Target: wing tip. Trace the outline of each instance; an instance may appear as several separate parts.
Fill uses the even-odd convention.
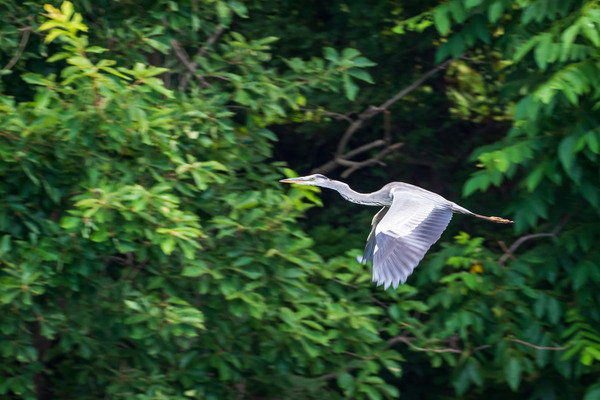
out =
[[[371,282],[375,282],[378,287],[383,285],[383,290],[388,290],[391,286],[395,291],[401,285],[405,284],[408,279],[408,276],[404,277],[403,275],[397,276],[390,278],[386,277],[382,277],[374,268],[373,271],[373,277],[371,278]]]

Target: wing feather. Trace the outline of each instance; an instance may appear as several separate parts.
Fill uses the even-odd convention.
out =
[[[391,207],[382,209],[373,220],[373,227],[367,243],[363,260],[373,259],[373,281],[387,289],[390,285],[397,289],[400,282],[404,283],[422,259],[432,244],[436,242],[446,228],[452,216],[452,209],[434,201],[402,191],[392,191],[393,201]],[[377,222],[376,219],[380,214],[384,214]]]
[[[357,256],[357,260],[364,265],[367,261],[372,261],[376,245],[375,238],[375,231],[378,224],[388,211],[389,207],[385,206],[372,218],[372,228],[368,237],[365,249],[362,257]]]

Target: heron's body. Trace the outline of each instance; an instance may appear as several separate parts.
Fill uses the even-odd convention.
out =
[[[358,260],[363,263],[373,260],[373,281],[387,289],[391,285],[396,289],[400,282],[404,283],[433,243],[438,240],[450,221],[453,212],[465,214],[499,223],[512,223],[512,221],[497,217],[487,217],[476,214],[446,199],[439,195],[416,186],[400,182],[392,182],[375,192],[366,194],[355,192],[346,184],[318,174],[305,177],[285,179],[280,182],[318,186],[336,190],[344,199],[357,204],[383,207],[373,218],[371,231],[368,237],[363,257]]]

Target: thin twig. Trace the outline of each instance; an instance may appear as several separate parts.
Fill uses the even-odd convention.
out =
[[[346,178],[350,176],[350,175],[358,170],[370,165],[377,164],[382,166],[386,166],[386,164],[378,159],[376,158],[371,158],[355,164],[355,165],[351,166],[342,172],[340,176],[343,178]]]
[[[408,345],[414,349],[420,351],[428,352],[443,353],[448,353],[446,352],[454,353],[458,353],[458,354],[462,353],[462,350],[453,348],[436,349],[428,348],[422,348],[413,344],[412,344],[411,340],[415,340],[404,336],[397,336],[389,340],[386,342],[390,345],[400,342],[404,343]]]
[[[338,120],[344,120],[350,123],[354,122],[353,121],[348,115],[343,114],[329,111],[321,109],[313,109],[301,107],[299,109],[303,111],[308,111],[323,114],[331,117]]]
[[[352,150],[344,155],[344,159],[348,159],[367,151],[380,146],[385,145],[386,142],[382,139],[378,139],[372,142],[371,142]],[[335,169],[339,165],[337,161],[338,158],[334,158],[321,166],[312,170],[312,173],[321,173],[326,174]]]
[[[190,76],[194,76],[201,81],[204,86],[210,86],[206,81],[204,77],[196,73],[196,68],[198,67],[198,63],[194,61],[190,61],[186,53],[183,52],[185,60],[187,60],[187,65],[180,55],[174,45],[174,49],[178,57],[185,64],[189,71],[188,73],[183,75],[179,87],[180,91],[185,91],[186,88],[189,82]],[[196,55],[196,59],[204,56],[210,47],[214,45],[223,33],[225,28],[222,24],[218,24],[215,29],[215,30],[207,40],[203,46],[199,49]],[[183,50],[180,45],[179,47],[182,51]],[[178,46],[178,42],[174,41],[176,42]]]
[[[384,140],[387,144],[391,143],[392,138],[391,133],[391,114],[389,110],[384,110]]]
[[[403,143],[395,143],[383,149],[376,155],[370,159],[366,160],[348,168],[341,175],[342,178],[346,178],[351,175],[355,171],[368,165],[377,163],[381,165],[385,165],[386,164],[380,160],[387,155],[403,145]]]
[[[356,288],[356,286],[352,284],[344,282],[336,278],[332,278],[332,280],[342,285],[354,288]]]
[[[11,59],[8,63],[2,70],[10,70],[17,63],[21,56],[28,41],[32,28],[28,26],[22,29],[23,31],[22,37],[17,49],[15,53]]]
[[[544,350],[557,351],[566,350],[566,347],[551,347],[539,346],[523,341],[519,339],[510,339],[510,341],[522,344],[539,350]]]
[[[523,236],[518,239],[507,249],[504,243],[500,244],[506,252],[499,258],[498,263],[500,266],[504,266],[507,259],[510,258],[515,258],[514,255],[515,251],[524,243],[529,240],[544,237],[549,237],[556,238],[557,235],[562,229],[566,223],[570,219],[570,215],[565,215],[553,230],[553,232],[532,234]]]
[[[378,160],[373,159],[369,159],[361,162],[348,160],[341,158],[335,158],[336,162],[340,165],[348,167],[355,167],[373,164],[374,163],[378,163],[383,166],[383,163]]]
[[[412,343],[415,339],[404,336],[397,336],[392,338],[387,341],[388,345],[392,345],[399,342],[405,343],[415,350],[426,352],[445,353],[463,353],[464,350],[459,349],[455,347],[444,348],[440,349],[426,348],[422,348],[417,346]],[[552,347],[540,346],[518,339],[512,338],[507,340],[517,343],[525,345],[538,350],[559,351],[566,350],[566,347]],[[474,348],[470,353],[472,354],[485,349],[493,347],[492,345],[486,344]]]
[[[371,118],[378,113],[377,108],[373,106],[369,106],[367,110],[359,115],[357,119],[353,121],[343,134],[337,146],[336,155],[341,156],[344,152],[350,139],[358,129],[360,129],[364,123],[366,121]]]
[[[375,359],[378,357],[374,356],[362,356],[352,352],[346,351],[342,352],[345,354],[351,355],[351,356],[365,360],[368,360]]]
[[[379,139],[361,146],[345,154],[345,158],[350,158],[355,156],[361,153],[368,151],[372,149],[386,144],[386,140]]]
[[[433,75],[439,71],[446,68],[454,59],[450,58],[427,72],[421,77],[408,86],[404,89],[399,92],[393,97],[388,100],[382,104],[379,108],[384,110],[389,108],[393,104],[400,99],[410,93],[418,87]]]
[[[319,377],[319,379],[326,380],[331,380],[337,378],[337,377],[339,373],[338,372],[334,372],[332,373],[326,374]],[[357,367],[352,367],[347,369],[344,371],[348,371],[356,368]]]
[[[7,132],[1,132],[0,130],[0,136],[3,136],[13,140],[18,140],[19,138],[18,136],[11,134]]]
[[[491,345],[482,345],[477,347],[476,347],[472,350],[471,354],[472,354],[485,349],[490,348],[493,346]]]

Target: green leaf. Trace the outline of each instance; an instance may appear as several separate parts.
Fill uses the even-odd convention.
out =
[[[64,216],[66,217],[61,218],[60,222],[60,226],[63,228],[68,230],[76,227],[80,224],[81,220],[80,218],[74,217]]]
[[[596,388],[591,388],[586,392],[584,398],[583,396],[583,400],[600,400],[600,387],[594,387]]]
[[[456,22],[460,24],[464,22],[467,16],[467,15],[464,9],[462,1],[452,1],[448,3],[448,5],[449,11]]]
[[[545,174],[545,170],[544,166],[538,166],[528,175],[525,181],[528,192],[533,192],[537,186],[538,186]]]
[[[218,0],[216,3],[217,14],[218,14],[220,22],[224,24],[226,26],[228,26],[231,21],[231,16],[230,9],[225,1]]]
[[[598,32],[598,27],[594,25],[590,19],[584,17],[580,19],[578,26],[579,25],[584,36],[592,42],[596,47],[600,47],[600,35]]]
[[[167,255],[170,255],[173,251],[175,247],[176,243],[174,237],[165,237],[160,243],[161,250]]]
[[[61,30],[57,29],[51,31],[45,36],[44,41],[46,43],[51,43],[55,39],[60,36],[65,35],[65,32]]]
[[[499,20],[502,15],[504,11],[504,2],[501,0],[497,0],[489,6],[488,11],[488,18],[491,23],[495,23]]]
[[[570,135],[562,140],[558,148],[558,157],[565,170],[569,170],[572,166],[575,159],[575,149],[576,139],[575,135]]]
[[[520,384],[522,373],[522,366],[519,360],[515,357],[511,357],[508,362],[504,366],[504,370],[505,376],[509,385],[512,390],[516,392]]]
[[[560,303],[556,298],[549,298],[548,301],[547,306],[547,310],[549,319],[552,324],[557,324],[559,321],[562,313]]]
[[[483,171],[479,171],[473,175],[465,184],[463,188],[463,196],[467,197],[473,193],[478,190],[483,191],[487,190],[491,183],[489,176]]]
[[[374,387],[366,385],[367,384],[359,384],[358,388],[359,392],[365,393],[367,396],[369,400],[382,400],[382,396]]]
[[[392,385],[388,384],[381,384],[377,385],[377,388],[387,396],[391,398],[398,398],[400,395],[398,388]]]
[[[228,3],[231,8],[239,17],[244,18],[248,18],[248,11],[246,6],[242,3],[238,1],[234,0],[233,1],[229,1]]]
[[[341,372],[337,374],[336,380],[339,387],[344,390],[352,390],[354,386],[354,378],[349,373],[345,372]]]
[[[549,34],[543,34],[540,38],[534,51],[534,58],[536,62],[540,69],[545,70],[550,60],[550,54],[552,42],[552,36]]]
[[[365,81],[369,83],[374,83],[369,73],[366,71],[354,68],[348,70],[348,74],[358,79]]]
[[[90,237],[91,240],[99,243],[107,241],[110,237],[108,232],[106,230],[102,229],[93,233]]]
[[[355,58],[353,61],[354,66],[362,68],[367,67],[369,67],[377,65],[376,63],[372,61],[365,57],[360,56],[360,57]]]
[[[592,130],[588,132],[587,132],[585,136],[586,141],[589,149],[593,152],[597,154],[600,154],[600,131],[598,130]]]
[[[570,26],[562,33],[561,38],[563,54],[569,54],[571,47],[574,42],[576,37],[579,32],[579,25],[575,24]]]
[[[49,82],[46,81],[41,75],[33,73],[26,73],[21,76],[26,83],[42,86],[46,86]]]
[[[396,321],[400,321],[401,319],[401,315],[400,308],[395,304],[394,304],[389,307],[388,312],[391,318]]]
[[[326,47],[323,49],[324,53],[324,58],[328,60],[336,63],[339,62],[339,56],[338,52],[334,49],[330,47]]]
[[[66,17],[67,20],[70,19],[74,12],[74,8],[72,3],[69,1],[63,1],[62,5],[61,6],[61,10],[62,14]]]
[[[470,358],[467,362],[465,366],[466,370],[470,377],[471,381],[475,383],[478,386],[482,387],[483,385],[483,379],[481,373],[481,367],[479,363],[473,358]]]
[[[345,93],[347,98],[352,101],[355,100],[357,94],[359,89],[358,85],[353,81],[349,74],[347,74],[347,73],[343,75],[343,81]]]
[[[12,247],[11,242],[11,235],[7,234],[5,234],[0,241],[0,256],[7,253],[11,250]]]
[[[446,36],[450,30],[450,21],[448,13],[448,6],[444,4],[439,6],[434,9],[433,14],[434,23],[438,31],[442,36]]]
[[[479,5],[484,1],[482,0],[465,0],[465,7],[468,9],[473,8]]]
[[[141,306],[137,303],[133,301],[129,300],[124,300],[125,305],[129,308],[136,311],[141,312],[142,310]]]
[[[344,48],[342,52],[342,59],[347,60],[351,60],[356,57],[360,55],[360,51],[356,50],[358,49],[350,48]]]
[[[174,98],[173,93],[172,91],[167,89],[163,86],[163,82],[160,79],[156,78],[148,78],[144,79],[145,84],[154,90],[164,95],[168,98]]]
[[[197,277],[205,274],[208,273],[208,269],[204,266],[196,265],[188,265],[190,266],[185,266],[182,272],[182,276],[189,277]]]
[[[539,43],[542,37],[540,36],[534,36],[518,48],[513,57],[513,61],[516,62],[520,61],[525,55]]]

